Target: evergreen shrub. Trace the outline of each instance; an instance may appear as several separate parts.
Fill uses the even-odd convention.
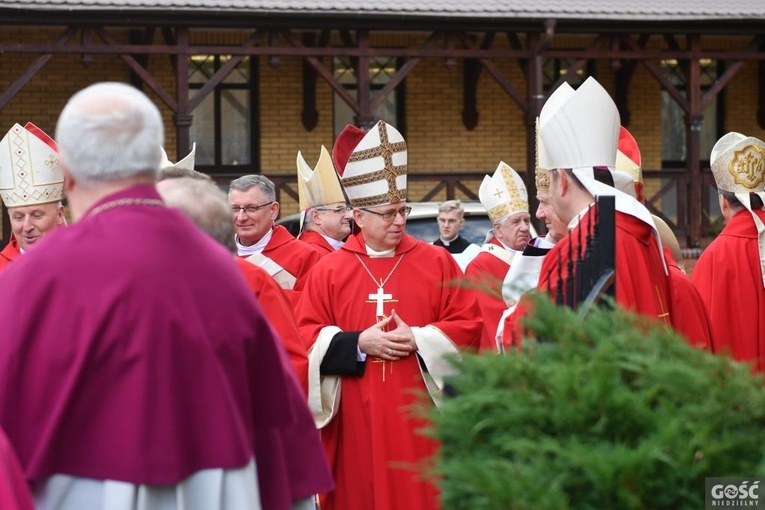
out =
[[[586,510],[677,509],[704,509],[705,477],[738,476],[761,476],[765,474],[765,394],[761,378],[751,374],[748,366],[693,348],[666,328],[646,326],[645,322],[621,311],[597,309],[582,320],[570,309],[556,307],[546,299],[538,299],[527,323],[543,341],[526,340],[522,350],[502,356],[472,354],[456,364],[459,373],[448,380],[455,394],[428,412],[434,427],[427,432],[444,444],[435,463],[435,475],[442,489],[443,509]]]

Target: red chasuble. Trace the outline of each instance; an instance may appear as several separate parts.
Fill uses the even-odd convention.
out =
[[[384,362],[371,356],[367,358],[363,376],[343,376],[338,414],[322,430],[322,438],[338,489],[322,497],[321,510],[431,510],[438,507],[438,494],[435,486],[421,480],[415,464],[435,454],[437,443],[417,433],[428,424],[412,416],[407,407],[428,397],[416,353],[395,362]],[[378,301],[385,316],[394,309],[410,327],[433,325],[445,336],[444,340],[462,348],[478,346],[481,327],[477,304],[469,292],[449,282],[461,276],[460,269],[447,251],[404,235],[393,257],[371,258],[367,255],[362,233],[350,237],[340,250],[323,258],[310,273],[296,313],[303,338],[316,339],[323,327],[336,326],[345,332],[359,332],[376,323]],[[378,288],[382,280],[382,293]]]
[[[299,241],[292,236],[286,228],[280,225],[274,225],[271,239],[265,247],[262,254],[271,259],[291,274],[296,278],[295,286],[293,290],[300,291],[304,284],[304,279],[306,275],[319,259],[321,256],[315,249]]]
[[[15,236],[11,236],[11,240],[6,246],[0,253],[0,271],[6,268],[10,263],[16,259],[21,255],[20,248],[16,239]]]
[[[304,242],[314,248],[322,257],[336,251],[321,234],[313,231],[304,231],[297,240]]]
[[[262,507],[275,510],[292,510],[292,503],[334,489],[334,483],[313,418],[306,404],[308,359],[305,343],[300,338],[291,304],[287,298],[286,293],[265,270],[238,257],[237,263],[248,284],[257,298],[266,317],[285,347],[296,376],[288,388],[292,396],[295,421],[291,426],[256,430],[256,461],[261,468],[259,473]],[[284,490],[278,490],[279,484],[289,485],[289,499]]]
[[[710,321],[702,297],[687,276],[682,272],[674,258],[671,249],[667,247],[663,247],[666,262],[669,268],[672,288],[672,324],[674,329],[692,345],[709,350],[713,350],[714,346]]]
[[[628,310],[663,324],[671,325],[671,286],[669,277],[665,273],[658,244],[650,226],[633,216],[616,211],[616,302],[624,308]],[[593,207],[574,229],[551,249],[543,263],[537,288],[555,298],[559,277],[559,265],[562,267],[560,278],[564,283],[568,273],[567,262],[569,258],[569,252],[576,255],[580,242],[584,244],[586,228],[591,218],[595,217]],[[523,315],[528,313],[527,300],[522,298],[515,312],[505,321],[505,336],[503,340],[506,344],[518,342],[521,338],[520,330]]]
[[[757,371],[765,371],[765,294],[760,267],[756,227],[749,211],[743,210],[729,220],[719,236],[704,250],[693,271],[691,279],[704,301],[711,323],[716,352],[729,352],[734,359],[753,363]],[[765,222],[765,212],[759,209],[758,216]]]
[[[302,389],[307,395],[308,380],[307,375],[308,367],[307,348],[300,336],[292,307],[284,291],[265,270],[241,258],[237,258],[236,261],[249,286],[257,298],[266,317],[275,330],[278,337],[283,343]]]
[[[293,425],[295,398],[288,389],[292,375],[281,347],[229,254],[176,210],[165,208],[153,185],[134,186],[105,198],[72,227],[53,230],[42,245],[15,261],[0,277],[0,324],[4,324],[0,349],[0,421],[30,482],[43,480],[56,473],[142,484],[176,484],[201,469],[244,467],[256,451],[269,446],[257,443],[258,431]],[[289,484],[264,470],[265,483],[289,497]]]
[[[501,289],[502,283],[511,266],[491,253],[482,250],[468,265],[465,272],[465,276],[471,287],[478,290],[473,291],[480,308],[483,321],[480,349],[489,351],[498,352],[497,343],[495,337],[499,321],[503,313],[507,307],[501,295]],[[497,246],[499,250],[507,251],[496,239],[492,239],[490,243]]]

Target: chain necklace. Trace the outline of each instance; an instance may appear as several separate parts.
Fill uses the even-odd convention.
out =
[[[354,254],[374,283],[378,288],[377,293],[373,294],[369,294],[369,302],[374,302],[377,304],[376,313],[376,317],[384,317],[383,308],[383,304],[386,302],[393,302],[392,294],[385,294],[383,288],[395,271],[401,262],[405,254],[406,253],[402,253],[398,260],[394,265],[390,272],[384,280],[382,279],[378,282],[370,270],[357,253]]]
[[[161,199],[149,198],[123,198],[108,202],[107,202],[91,210],[87,215],[87,217],[95,216],[113,208],[129,206],[135,205],[140,206],[160,207],[164,207],[165,203]]]

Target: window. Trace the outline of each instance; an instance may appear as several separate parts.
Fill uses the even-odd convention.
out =
[[[662,160],[670,165],[677,164],[683,167],[686,160],[686,140],[685,115],[682,109],[671,97],[668,92],[662,90]],[[701,126],[700,152],[699,156],[702,161],[708,161],[712,148],[720,136],[720,128],[718,120],[722,118],[720,107],[722,102],[718,93],[717,98],[708,105],[703,113],[703,120]],[[661,67],[673,85],[681,92],[685,92],[685,78],[677,60],[662,60]],[[702,91],[708,90],[718,77],[718,62],[710,59],[702,59],[700,63],[701,67],[700,75]]]
[[[554,84],[563,76],[568,72],[569,68],[577,62],[577,59],[571,58],[553,58],[544,60],[542,69],[543,87],[545,91],[549,91]],[[576,88],[584,82],[588,77],[593,75],[593,65],[592,61],[588,61],[586,65],[567,80],[572,87]]]
[[[382,120],[396,127],[400,132],[405,133],[403,111],[404,85],[400,84],[390,93],[373,113],[376,120]],[[397,59],[393,57],[370,57],[369,64],[370,95],[373,99],[397,72]],[[334,57],[334,76],[348,91],[353,98],[357,98],[357,80],[351,58],[347,57]],[[335,138],[344,129],[346,125],[355,123],[355,112],[335,93],[334,98],[334,128]]]
[[[685,168],[687,159],[685,113],[666,91],[662,90],[662,168]],[[705,108],[700,129],[700,142],[699,155],[702,169],[708,168],[711,150],[722,133],[721,120],[723,116],[722,108],[723,102],[719,93],[714,100]],[[713,85],[722,70],[720,62],[703,58],[700,62],[700,76],[702,93]],[[686,88],[685,77],[681,66],[676,59],[662,61],[661,66],[669,80],[679,91],[684,93]],[[713,220],[720,214],[716,190],[713,185],[705,195],[708,199],[706,204],[702,204],[703,213],[708,220]],[[666,193],[662,198],[661,211],[674,221],[678,219],[676,191]],[[668,184],[667,179],[662,179],[662,186]]]
[[[191,141],[196,143],[196,166],[208,173],[224,172],[245,173],[254,171],[253,117],[252,111],[255,96],[252,77],[253,73],[249,57],[243,57],[239,63],[229,74],[201,103],[194,111],[190,137]],[[190,58],[189,69],[189,93],[192,98],[217,70],[231,58],[226,55],[195,55]]]

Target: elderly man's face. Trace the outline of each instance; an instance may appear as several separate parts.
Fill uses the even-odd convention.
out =
[[[344,202],[338,202],[320,207],[316,207],[311,213],[313,215],[312,220],[320,232],[329,237],[339,241],[346,238],[350,234],[351,230],[350,223],[352,219],[351,211]]]
[[[267,200],[261,188],[254,186],[245,191],[231,190],[229,194],[229,201],[232,209],[235,231],[243,245],[248,246],[255,244],[271,229],[278,214],[279,208],[278,202]]]
[[[512,215],[503,221],[494,224],[494,229],[496,237],[507,246],[514,250],[523,250],[530,240],[530,216],[528,212],[520,212]]]
[[[395,248],[401,241],[405,232],[406,218],[409,209],[405,201],[395,203],[365,208],[355,208],[353,214],[354,220],[362,232],[366,243],[374,250],[383,251]],[[383,215],[392,217],[387,220]]]
[[[9,208],[9,213],[12,232],[17,241],[22,249],[26,250],[43,238],[47,233],[64,224],[64,208],[57,202],[42,204]]]

